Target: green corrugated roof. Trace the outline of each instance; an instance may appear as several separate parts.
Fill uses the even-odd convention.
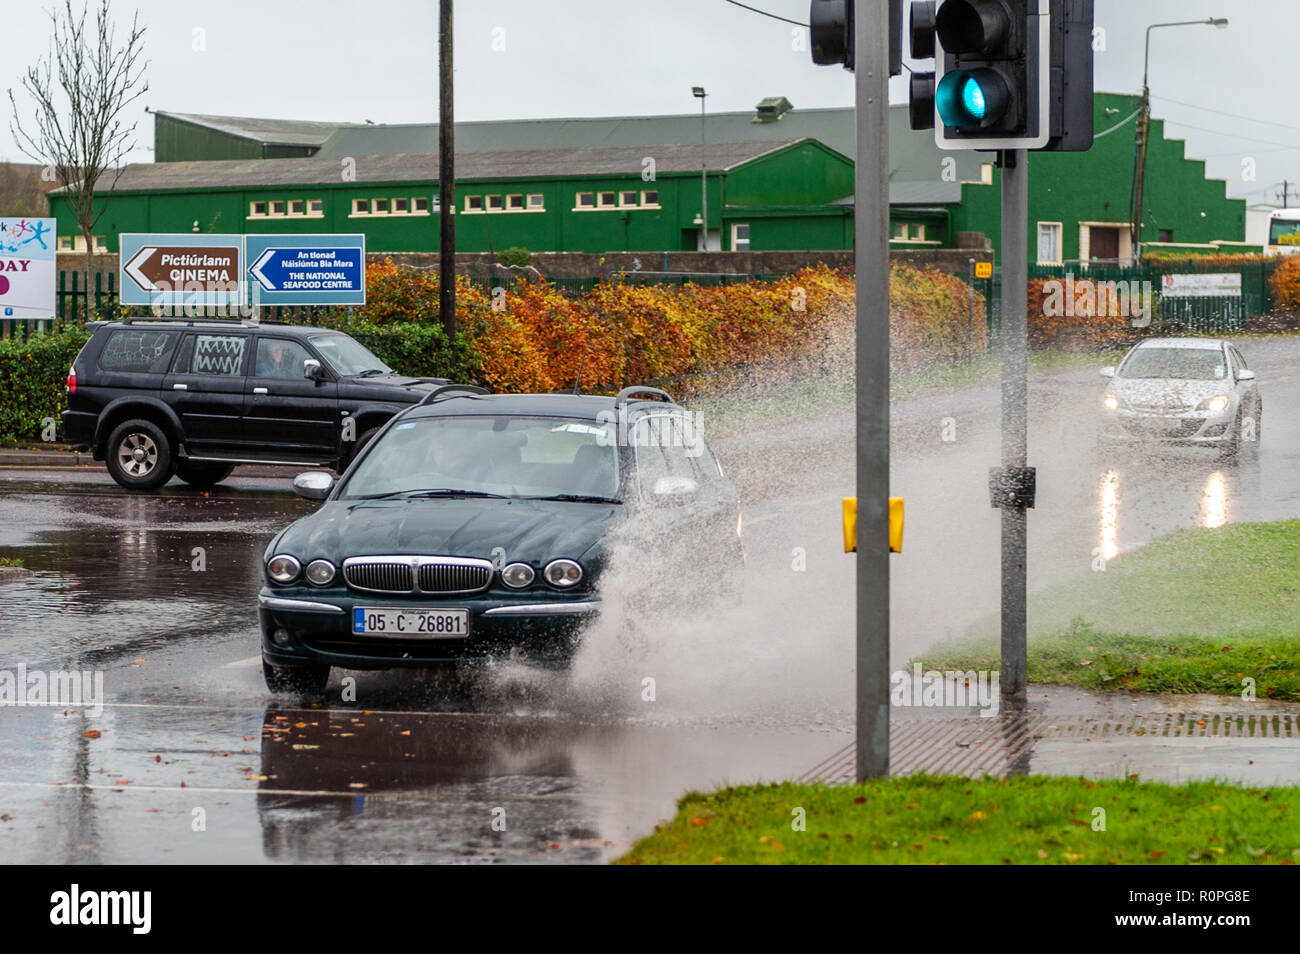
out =
[[[162,116],[188,124],[211,129],[231,136],[266,145],[320,146],[333,134],[352,125],[335,122],[322,122],[298,120],[282,120],[261,118],[220,116],[153,110],[154,116]]]
[[[309,157],[144,163],[127,166],[112,188],[118,192],[295,186],[338,183],[340,179],[340,158],[314,156]],[[456,152],[456,180],[519,179],[564,176],[641,176],[646,149],[642,147],[542,149],[483,152]],[[399,182],[437,182],[439,173],[439,158],[436,154],[356,156],[355,184]],[[794,141],[717,143],[706,146],[703,153],[710,171],[723,171],[793,145]],[[702,155],[700,145],[657,146],[653,152],[657,174],[699,173]],[[106,191],[112,179],[104,178]]]

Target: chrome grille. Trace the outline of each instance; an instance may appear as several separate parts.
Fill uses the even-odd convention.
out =
[[[344,577],[350,587],[368,592],[405,593],[412,591],[414,587],[413,569],[409,562],[404,563],[392,562],[374,562],[358,560],[345,560],[344,565]]]
[[[370,556],[345,559],[342,573],[349,587],[362,592],[397,594],[421,593],[434,594],[466,594],[480,592],[490,585],[494,569],[490,561],[481,559],[438,556]]]
[[[436,562],[422,563],[418,569],[418,583],[420,591],[428,593],[461,593],[476,592],[487,588],[491,579],[493,568],[487,561],[455,561],[441,560]]]

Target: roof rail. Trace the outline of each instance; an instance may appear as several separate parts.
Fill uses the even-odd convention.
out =
[[[656,396],[666,403],[675,404],[675,400],[666,391],[652,387],[636,385],[623,388],[618,393],[615,399],[615,408],[624,406],[629,403],[630,395],[641,393]]]
[[[463,392],[473,395],[484,395],[492,393],[487,389],[474,385],[460,384],[448,384],[433,389],[414,406],[418,407],[431,403],[449,392]]]
[[[120,319],[122,324],[147,323],[157,323],[176,324],[191,327],[222,325],[237,325],[243,327],[256,327],[261,325],[282,326],[289,326],[291,322],[263,320],[255,321],[249,319],[234,317],[189,318],[179,317],[155,316],[143,317],[135,316]]]

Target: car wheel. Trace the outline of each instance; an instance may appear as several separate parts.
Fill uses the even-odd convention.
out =
[[[1232,427],[1232,435],[1223,447],[1222,455],[1225,459],[1235,461],[1240,456],[1241,444],[1241,434],[1243,422],[1243,415],[1239,408]]]
[[[170,441],[162,429],[152,422],[144,419],[133,419],[123,423],[113,430],[107,443],[106,465],[111,477],[126,490],[142,491],[156,490],[171,479],[175,468]]]
[[[345,471],[361,452],[364,448],[375,436],[382,427],[374,427],[368,429],[361,433],[350,452],[346,454],[340,464],[339,471],[340,474]]]
[[[182,460],[177,462],[176,471],[176,476],[191,486],[202,488],[210,487],[220,483],[232,473],[235,465],[217,463]]]
[[[305,695],[318,695],[323,692],[329,680],[331,669],[327,666],[280,666],[269,663],[263,656],[262,666],[266,686],[272,693],[295,693]]]

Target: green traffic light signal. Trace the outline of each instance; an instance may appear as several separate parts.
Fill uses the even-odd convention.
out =
[[[1006,114],[1011,104],[1011,88],[1001,73],[992,68],[979,68],[971,70],[954,70],[944,74],[935,91],[935,102],[940,120],[944,126],[956,129],[973,128],[986,128],[999,122]]]

